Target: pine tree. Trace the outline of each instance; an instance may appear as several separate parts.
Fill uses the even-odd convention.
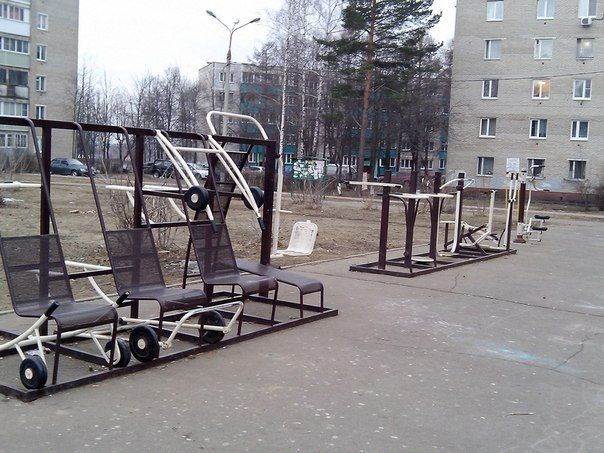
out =
[[[349,92],[353,89],[362,94],[362,100],[357,168],[357,177],[361,180],[364,167],[364,153],[366,146],[370,110],[373,102],[374,77],[379,73],[399,73],[413,70],[414,62],[424,54],[433,54],[440,45],[423,46],[428,30],[439,21],[441,15],[434,15],[431,9],[433,0],[348,0],[344,9],[342,24],[344,31],[340,38],[329,40],[318,40],[325,48],[320,57],[339,70],[343,78],[342,85],[347,85],[350,89],[341,91]]]

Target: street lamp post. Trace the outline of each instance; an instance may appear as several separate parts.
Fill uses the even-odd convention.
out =
[[[255,23],[260,21],[260,18],[255,18],[243,24],[238,26],[239,20],[235,21],[232,27],[228,26],[222,21],[211,11],[207,9],[206,13],[217,21],[226,28],[229,33],[229,42],[226,56],[225,79],[224,100],[223,109],[224,113],[228,111],[230,98],[230,88],[231,66],[231,50],[233,35],[236,31],[250,24]],[[222,135],[227,135],[227,126],[228,122],[226,117],[222,117]]]

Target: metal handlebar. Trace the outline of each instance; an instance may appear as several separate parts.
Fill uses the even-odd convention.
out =
[[[206,120],[208,124],[210,131],[212,135],[216,135],[217,133],[215,128],[210,118],[214,115],[242,119],[252,121],[260,132],[264,140],[268,140],[268,136],[265,131],[261,124],[254,118],[250,116],[235,113],[216,111],[210,111],[206,116]]]
[[[441,191],[444,188],[449,186],[457,182],[463,180],[468,182],[463,186],[463,190],[475,184],[475,179],[459,178],[455,178],[453,179],[448,181],[442,185],[440,187]]]

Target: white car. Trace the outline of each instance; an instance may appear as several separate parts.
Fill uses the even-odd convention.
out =
[[[201,179],[207,179],[207,178],[209,174],[209,168],[207,164],[197,163],[188,163],[188,164],[190,168],[193,172],[195,176]]]

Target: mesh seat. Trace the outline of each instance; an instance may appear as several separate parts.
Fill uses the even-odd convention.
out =
[[[226,224],[216,224],[217,232],[213,232],[211,224],[196,223],[188,225],[194,250],[196,254],[202,279],[207,285],[235,285],[240,287],[245,295],[267,292],[278,288],[278,282],[274,277],[268,276],[248,275],[242,276],[237,266]]]
[[[105,303],[76,303],[73,296],[58,235],[37,235],[22,237],[0,238],[0,249],[8,285],[14,310],[18,316],[37,318],[43,315],[52,303],[56,302],[59,306],[51,315],[61,330],[70,330],[115,322],[117,318],[117,312],[113,307]]]
[[[120,294],[129,293],[129,300],[154,300],[159,303],[163,311],[170,311],[182,309],[190,309],[206,302],[207,298],[203,291],[192,289],[166,288],[152,232],[148,227],[138,229],[106,231],[105,235],[108,254],[110,260],[117,289]]]

